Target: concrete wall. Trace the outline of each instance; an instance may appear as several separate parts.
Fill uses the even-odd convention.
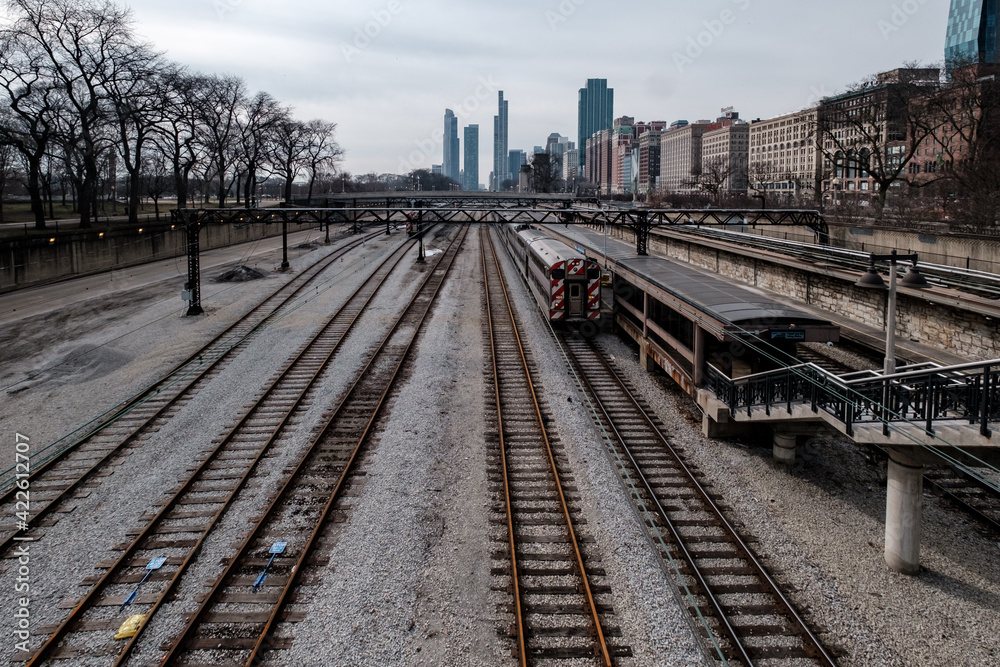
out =
[[[11,239],[0,242],[0,293],[69,277],[136,265],[167,258],[186,256],[186,232],[180,227],[175,228],[169,222],[143,226],[141,234],[136,230],[114,230],[102,232],[98,229],[83,231],[57,237],[55,243],[45,239]],[[203,251],[281,234],[281,226],[278,222],[264,225],[204,225],[200,233],[200,246]],[[289,232],[309,229],[314,223],[288,224]]]
[[[879,328],[885,327],[886,293],[854,287],[854,280],[844,280],[827,276],[817,272],[771,263],[763,259],[729,252],[683,239],[666,237],[654,231],[650,237],[650,248],[653,253],[695,265],[754,286],[760,287],[855,321]],[[897,317],[897,336],[903,339],[914,339],[926,345],[974,360],[1000,359],[1000,319],[983,315],[961,307],[940,303],[930,303],[925,299],[909,295],[902,290],[898,294]],[[619,227],[610,231],[609,235],[635,244],[634,233],[627,228]]]

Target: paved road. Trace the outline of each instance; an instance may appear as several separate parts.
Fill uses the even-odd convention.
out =
[[[8,322],[50,312],[79,301],[133,289],[172,279],[178,279],[178,303],[180,304],[180,286],[186,276],[186,258],[182,256],[94,275],[70,279],[47,285],[24,289],[0,295],[0,314],[3,320]],[[257,263],[260,269],[271,269],[281,261],[281,236],[201,252],[203,300],[211,296],[211,284],[204,279],[211,269],[241,262],[251,264]],[[288,234],[290,258],[305,251],[294,250],[294,246],[311,239],[323,239],[324,233],[316,229]]]

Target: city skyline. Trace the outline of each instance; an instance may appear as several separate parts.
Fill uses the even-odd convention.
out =
[[[402,167],[427,168],[443,160],[442,111],[453,108],[461,125],[491,126],[498,90],[517,102],[509,121],[509,149],[531,150],[554,131],[577,140],[578,91],[588,78],[606,78],[616,90],[615,114],[667,121],[715,117],[721,107],[736,106],[749,119],[793,112],[868,75],[898,67],[911,59],[928,63],[943,61],[949,1],[844,1],[836,9],[782,0],[724,0],[706,3],[666,3],[652,12],[670,21],[636,21],[616,34],[629,45],[629,56],[613,57],[615,41],[606,29],[609,11],[648,17],[651,5],[633,0],[613,4],[596,0],[516,0],[496,6],[427,0],[417,12],[408,0],[368,1],[333,6],[308,0],[285,7],[257,0],[179,0],[168,5],[150,0],[132,0],[137,32],[172,59],[199,72],[242,75],[251,90],[264,90],[292,106],[300,119],[322,117],[338,123],[337,138],[347,151],[344,168],[353,173],[398,173]],[[814,47],[818,37],[839,34],[837,54]],[[488,175],[492,165],[492,146],[482,146],[479,170]],[[609,39],[608,48],[583,48]],[[522,49],[519,44],[537,44],[537,49]]]

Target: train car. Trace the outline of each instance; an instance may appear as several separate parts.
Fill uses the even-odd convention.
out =
[[[504,230],[508,247],[543,314],[553,323],[575,326],[586,336],[597,334],[597,324],[600,317],[600,288],[601,272],[599,264],[578,251],[538,230],[512,224]]]

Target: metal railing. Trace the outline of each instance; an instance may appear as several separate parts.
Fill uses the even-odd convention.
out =
[[[1000,422],[1000,359],[948,367],[927,368],[920,366],[885,376],[866,372],[837,376],[811,363],[803,364],[733,379],[709,363],[705,386],[735,414],[745,411],[749,417],[755,408],[762,408],[769,417],[773,408],[784,408],[790,415],[795,405],[807,405],[813,412],[824,411],[845,425],[848,435],[853,435],[854,424],[883,423],[883,433],[888,435],[890,423],[907,422],[922,426],[928,434],[933,435],[936,422],[961,422],[979,426],[980,435],[990,437],[989,424]]]

